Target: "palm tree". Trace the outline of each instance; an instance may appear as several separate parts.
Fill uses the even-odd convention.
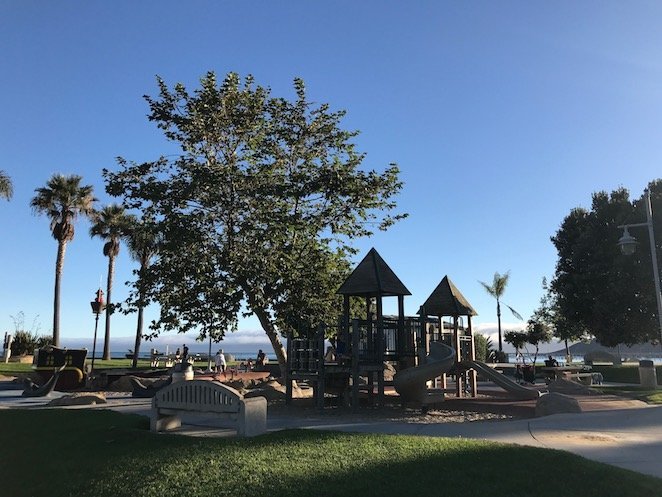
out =
[[[126,237],[127,245],[132,258],[140,264],[135,285],[138,291],[136,306],[137,306],[137,324],[132,367],[136,369],[140,345],[142,340],[144,307],[146,306],[146,276],[152,259],[157,252],[160,238],[157,232],[142,221],[135,220]]]
[[[4,198],[7,200],[11,199],[13,195],[13,187],[12,182],[10,178],[4,171],[0,170],[0,198]]]
[[[107,286],[106,296],[107,302],[105,314],[105,335],[102,360],[110,360],[110,327],[111,315],[113,311],[112,300],[112,289],[114,274],[115,258],[119,254],[121,238],[126,235],[132,222],[133,216],[126,214],[123,207],[115,204],[112,204],[95,213],[93,220],[93,224],[90,230],[90,237],[98,237],[106,241],[103,247],[103,254],[108,257],[108,263]]]
[[[479,282],[490,295],[496,299],[497,303],[498,335],[498,350],[500,354],[502,351],[502,341],[501,318],[501,313],[500,300],[505,292],[506,287],[509,279],[510,273],[508,271],[501,276],[497,271],[494,275],[492,284],[490,285],[484,282],[480,281]],[[523,319],[520,314],[511,307],[505,304],[508,307],[515,317],[521,320]]]
[[[46,187],[35,189],[36,194],[29,204],[37,214],[46,214],[50,219],[50,227],[53,237],[57,240],[58,244],[55,273],[53,328],[53,344],[59,348],[60,285],[67,243],[74,239],[74,222],[79,215],[90,216],[93,212],[93,206],[96,199],[93,195],[93,187],[89,185],[81,186],[82,177],[78,175],[65,176],[60,174],[55,174],[48,181]]]

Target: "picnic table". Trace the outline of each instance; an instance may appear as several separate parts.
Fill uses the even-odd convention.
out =
[[[561,379],[569,376],[578,378],[584,376],[590,376],[591,367],[583,365],[567,365],[563,366],[549,366],[541,367],[540,370],[544,372],[547,378],[551,380]]]

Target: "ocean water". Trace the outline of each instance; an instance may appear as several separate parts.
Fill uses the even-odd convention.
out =
[[[249,359],[256,360],[257,355],[257,351],[253,352],[248,352],[245,351],[241,352],[225,352],[226,356],[232,356],[237,361],[244,361]],[[121,351],[111,351],[111,358],[116,359],[125,358],[125,354],[127,354],[129,350],[125,350]],[[139,359],[151,359],[149,348],[147,351],[140,350],[139,355]],[[189,356],[198,356],[202,359],[207,360],[207,352],[202,353],[198,352],[194,353],[189,352]],[[274,353],[265,350],[265,353],[269,361],[276,361],[276,357]],[[95,358],[100,359],[102,355],[102,351],[97,350],[95,353]],[[174,355],[174,350],[169,350],[169,355]],[[91,358],[92,352],[88,350],[88,358]],[[216,352],[212,349],[212,358]]]

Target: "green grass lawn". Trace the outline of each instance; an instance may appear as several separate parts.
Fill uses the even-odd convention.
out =
[[[115,359],[107,360],[95,359],[95,370],[100,369],[130,369],[132,364],[132,359]],[[14,375],[18,373],[28,373],[32,372],[32,364],[8,363],[0,362],[0,375]],[[138,364],[138,370],[150,370],[150,363],[149,359],[139,359]],[[91,363],[89,357],[86,361],[87,366]]]
[[[286,431],[249,439],[210,439],[150,433],[147,418],[97,410],[1,410],[0,418],[0,494],[10,496],[191,496],[273,497],[280,496],[346,496],[359,497],[382,496],[530,496],[661,496],[662,480],[591,461],[565,452],[476,441],[404,436],[371,435],[308,431]]]
[[[603,387],[597,386],[592,388],[606,394],[616,395],[624,397],[643,401],[652,404],[662,404],[662,389],[658,388],[657,390],[643,390],[638,386],[632,385],[634,386]]]

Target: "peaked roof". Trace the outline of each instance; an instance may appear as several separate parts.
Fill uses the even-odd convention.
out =
[[[425,302],[423,306],[426,315],[445,316],[474,316],[478,314],[476,312],[466,299],[450,280],[446,275]]]
[[[389,296],[412,295],[409,291],[373,247],[336,292],[338,294],[356,296]]]

